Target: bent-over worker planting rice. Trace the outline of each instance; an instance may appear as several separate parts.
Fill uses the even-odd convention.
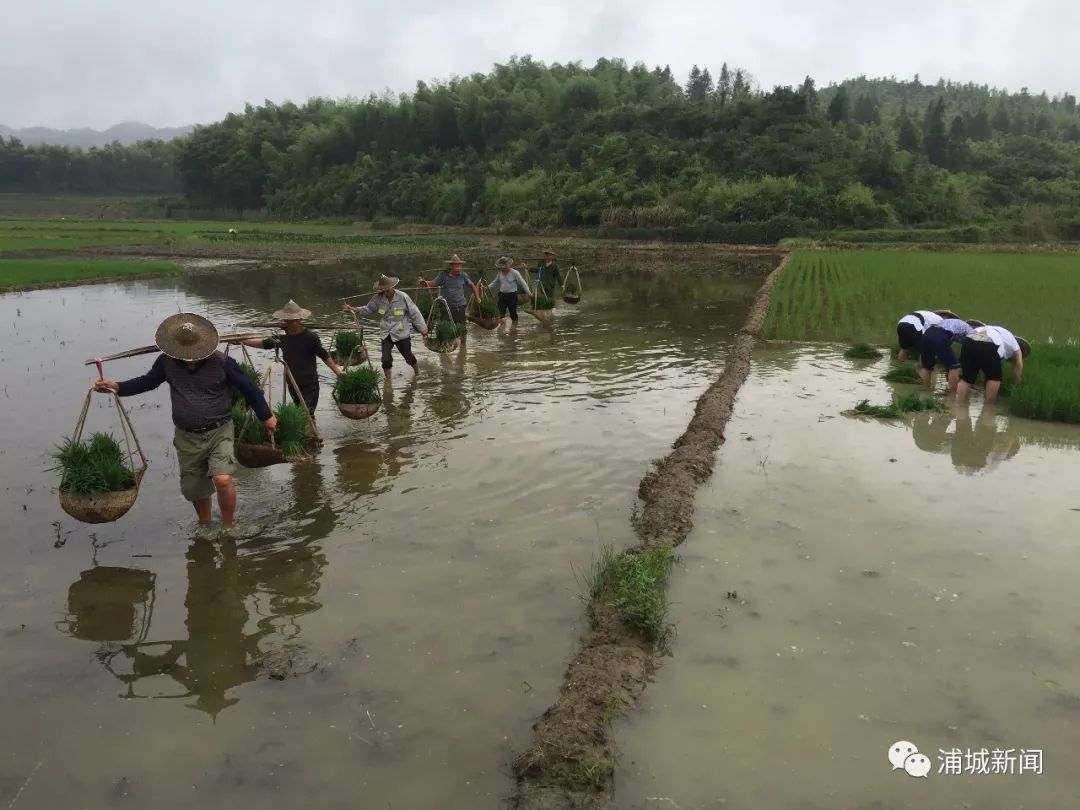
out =
[[[900,347],[896,357],[899,361],[906,361],[909,352],[920,353],[924,332],[928,327],[939,324],[944,318],[936,312],[924,310],[916,310],[902,317],[897,324],[897,335]]]
[[[945,318],[939,323],[929,326],[923,334],[921,345],[921,366],[918,372],[925,387],[930,387],[932,372],[936,362],[941,361],[947,371],[949,392],[955,392],[959,381],[961,365],[952,347],[953,341],[961,341],[973,328],[965,321],[958,318]]]
[[[1003,375],[1002,364],[1003,360],[1013,360],[1014,384],[1019,386],[1022,381],[1024,356],[1030,352],[1030,346],[1021,344],[1011,331],[1003,327],[987,325],[972,330],[963,340],[960,354],[961,379],[957,389],[957,402],[965,402],[980,372],[986,379],[985,402],[990,405],[997,399]]]

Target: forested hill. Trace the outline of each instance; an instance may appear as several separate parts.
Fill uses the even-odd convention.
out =
[[[1008,93],[984,86],[859,78],[818,90],[810,77],[799,86],[760,91],[745,72],[722,67],[713,74],[697,68],[681,83],[667,68],[628,67],[622,60],[601,60],[592,67],[544,64],[522,57],[491,71],[432,85],[419,82],[414,94],[249,107],[168,146],[174,174],[190,204],[211,209],[263,209],[280,217],[390,218],[449,224],[598,227],[616,232],[762,241],[844,227],[953,226],[1027,238],[1080,238],[1080,118],[1074,97]],[[0,189],[11,183],[10,167],[36,152],[9,144],[0,151]],[[33,180],[63,187],[65,177],[46,174]]]

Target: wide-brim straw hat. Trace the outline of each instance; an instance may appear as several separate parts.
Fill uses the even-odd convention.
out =
[[[170,358],[185,361],[198,361],[210,356],[216,350],[219,340],[218,332],[212,323],[204,317],[191,313],[178,313],[167,318],[159,325],[155,337],[156,346]]]
[[[1017,343],[1020,345],[1021,349],[1022,356],[1026,358],[1031,354],[1032,348],[1030,342],[1023,338],[1018,336],[1016,336]]]
[[[373,289],[377,291],[383,291],[394,288],[400,283],[400,278],[381,275],[377,282],[373,285]]]
[[[496,260],[495,265],[495,269],[501,270],[513,267],[513,261],[510,257],[504,256]]]
[[[987,325],[982,321],[977,319],[967,319],[966,323],[973,328],[979,328]]]
[[[958,319],[961,317],[951,310],[947,309],[940,309],[935,311],[935,313],[943,318],[953,318]]]
[[[294,301],[290,299],[286,305],[281,309],[273,313],[274,317],[280,320],[303,320],[311,317],[311,311],[301,307]]]
[[[449,265],[458,264],[464,265],[467,263],[456,254],[452,254],[454,255],[444,263]]]
[[[556,259],[557,255],[553,250],[549,249],[546,249],[541,252],[545,255],[549,255]]]

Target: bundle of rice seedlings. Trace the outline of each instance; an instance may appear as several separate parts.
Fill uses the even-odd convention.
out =
[[[871,345],[866,343],[856,343],[845,351],[844,357],[850,359],[878,359],[882,357],[882,352]]]
[[[497,303],[489,297],[485,295],[477,304],[474,300],[473,314],[478,317],[486,319],[499,318],[499,313]]]
[[[333,343],[336,359],[343,361],[351,356],[361,343],[360,336],[355,331],[340,331],[335,334]]]
[[[448,343],[456,339],[458,335],[457,326],[454,322],[445,320],[438,320],[434,326],[432,342],[439,344]]]
[[[415,302],[418,309],[426,322],[431,312],[434,300],[430,298],[418,298]]]
[[[255,367],[245,361],[238,364],[243,374],[249,378],[257,388],[262,389],[262,375]],[[243,406],[245,402],[244,396],[239,390],[234,388],[231,393],[233,405],[239,405]]]
[[[538,310],[550,310],[554,308],[555,304],[555,300],[546,294],[542,286],[537,289],[534,300],[534,308]]]
[[[915,364],[902,364],[894,367],[882,377],[888,382],[917,384],[922,382]]]
[[[301,458],[306,455],[304,444],[308,436],[309,422],[308,412],[305,406],[290,402],[280,405],[274,412],[278,421],[275,437],[276,445],[287,459]],[[235,443],[240,444],[266,445],[270,443],[269,434],[260,420],[253,415],[249,419],[246,407],[234,405],[231,414],[235,430]]]
[[[455,337],[464,337],[467,331],[466,324],[454,322]]]
[[[336,379],[334,390],[337,401],[344,404],[373,404],[382,401],[382,394],[380,389],[382,382],[382,375],[374,369],[367,366],[362,366],[344,374]]]
[[[135,486],[135,477],[118,442],[110,433],[94,433],[87,441],[79,442],[67,439],[53,456],[59,461],[57,468],[62,473],[61,491],[81,496],[89,496],[128,490]]]
[[[914,393],[909,393],[896,398],[888,405],[870,405],[868,400],[862,400],[855,406],[854,413],[879,418],[900,418],[906,413],[924,411],[943,411],[947,408],[942,401],[929,396],[924,396]]]

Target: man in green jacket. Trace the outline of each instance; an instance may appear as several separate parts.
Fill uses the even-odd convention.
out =
[[[563,280],[556,259],[556,255],[551,249],[543,251],[543,261],[535,268],[537,287],[542,286],[546,295],[551,298],[555,298],[556,283],[561,287]]]

